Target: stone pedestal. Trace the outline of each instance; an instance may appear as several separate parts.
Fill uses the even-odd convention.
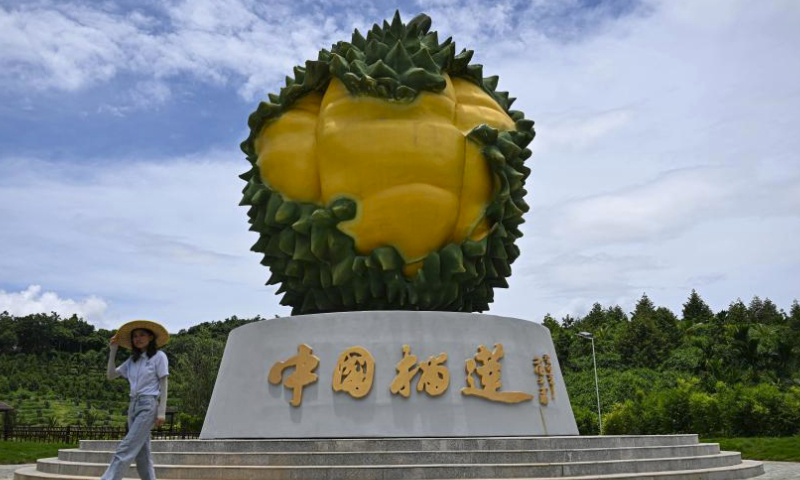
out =
[[[663,436],[543,437],[501,437],[437,438],[234,440],[159,440],[151,443],[157,478],[165,480],[421,480],[507,479],[622,480],[727,480],[752,478],[764,472],[761,462],[743,460],[734,452],[720,452],[718,444],[700,444],[696,435],[667,435]],[[80,449],[59,449],[58,458],[40,459],[35,467],[22,467],[14,473],[14,480],[88,480],[102,475],[118,443],[113,441],[80,441]],[[125,475],[126,479],[137,479],[136,469],[132,466]]]
[[[201,435],[202,439],[253,438],[425,437],[578,435],[577,429],[549,331],[540,324],[518,319],[479,314],[385,311],[323,314],[273,319],[246,325],[231,331]],[[461,393],[467,385],[466,360],[475,359],[479,345],[487,346],[487,353],[497,352],[495,345],[502,345],[503,355],[499,360],[500,392],[522,392],[534,396],[531,400],[509,404]],[[396,367],[403,358],[403,345],[407,345],[420,363],[446,352],[449,387],[439,396],[416,389],[421,373],[413,376],[409,398],[389,392],[397,373]],[[361,347],[372,356],[374,375],[370,391],[360,399],[332,388],[339,357],[351,347]],[[291,406],[293,389],[281,383],[275,385],[268,382],[269,372],[276,362],[285,361],[296,355],[301,344],[310,346],[320,362],[313,372],[319,379],[302,388],[302,401],[299,406]],[[533,369],[534,358],[542,359],[545,354],[549,356],[551,378]],[[481,390],[488,378],[481,378],[483,363],[476,360],[472,391]],[[540,378],[544,378],[547,400],[546,406],[540,399]],[[293,366],[282,371],[284,381],[296,370]]]

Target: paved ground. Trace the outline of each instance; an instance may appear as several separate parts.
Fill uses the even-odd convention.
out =
[[[800,480],[800,463],[784,462],[764,462],[765,472],[764,476],[756,477],[760,480]]]
[[[800,463],[782,462],[764,462],[765,470],[766,473],[762,476],[756,478],[759,480],[800,480]],[[33,466],[33,464],[27,465],[0,465],[0,480],[11,480],[13,477],[13,472],[17,469],[26,466]]]
[[[9,480],[13,478],[13,473],[16,469],[27,466],[32,466],[35,464],[28,464],[24,465],[0,465],[0,480]]]

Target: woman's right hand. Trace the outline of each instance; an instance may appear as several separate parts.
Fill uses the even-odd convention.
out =
[[[114,336],[110,338],[109,343],[110,346],[115,347],[113,346],[118,346],[118,339],[117,335],[114,335]]]

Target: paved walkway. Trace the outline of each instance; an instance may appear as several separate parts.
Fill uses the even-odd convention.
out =
[[[0,465],[0,480],[9,480],[13,478],[13,473],[16,469],[28,466],[33,466],[36,464],[26,464],[22,465]]]
[[[755,477],[759,480],[800,480],[800,463],[786,462],[768,462],[764,461],[765,474],[759,477]]]
[[[759,480],[800,480],[800,463],[784,462],[764,462],[765,470],[765,475],[756,478]],[[25,465],[0,465],[0,480],[11,480],[13,477],[13,473],[16,469],[28,466],[32,466],[35,464],[29,464]]]

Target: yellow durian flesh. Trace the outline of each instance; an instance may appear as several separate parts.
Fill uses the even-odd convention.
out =
[[[352,95],[336,77],[332,79],[324,95],[314,92],[302,97],[287,111],[263,128],[255,141],[257,163],[263,182],[278,191],[285,199],[327,205],[344,196],[357,203],[357,217],[339,224],[338,228],[353,238],[358,254],[367,254],[380,246],[394,246],[406,262],[404,273],[409,277],[418,269],[424,256],[452,242],[459,243],[468,238],[481,240],[490,229],[483,215],[492,197],[494,180],[479,145],[467,139],[466,134],[482,123],[500,130],[514,130],[514,121],[490,96],[469,80],[448,77],[445,73],[446,87],[441,93],[422,92],[409,104],[372,97]]]

